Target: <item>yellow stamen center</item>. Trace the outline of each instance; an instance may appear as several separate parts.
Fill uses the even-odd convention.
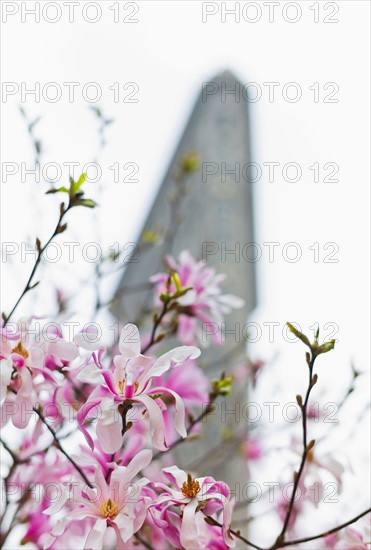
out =
[[[182,494],[187,498],[191,498],[195,497],[200,490],[200,485],[198,481],[192,478],[191,474],[189,472],[187,475],[187,481],[184,482],[181,489]]]
[[[118,514],[119,510],[119,509],[116,503],[109,498],[108,500],[101,505],[99,511],[100,515],[104,518],[108,518],[112,519]]]
[[[29,357],[29,354],[27,350],[23,347],[21,342],[19,342],[16,347],[12,349],[12,353],[17,353],[17,354],[22,356],[25,360],[26,359]]]
[[[124,394],[125,382],[125,380],[123,379],[118,382],[118,384],[119,390],[121,394]],[[139,386],[139,382],[136,381],[134,384],[134,393],[136,392]]]

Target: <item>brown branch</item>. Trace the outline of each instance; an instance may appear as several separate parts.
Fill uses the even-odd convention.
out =
[[[159,315],[157,316],[156,314],[153,326],[149,343],[142,349],[141,354],[145,354],[156,342],[156,333],[161,324],[162,321],[168,310],[168,306],[169,306],[171,300],[167,301],[164,301],[162,309]]]
[[[371,513],[371,507],[369,509],[359,514],[355,517],[350,520],[336,527],[321,533],[321,534],[316,535],[294,540],[284,542],[281,546],[275,546],[271,548],[282,548],[298,544],[312,541],[329,535],[339,531],[344,528],[354,523],[369,513]]]
[[[293,510],[296,495],[299,484],[304,468],[307,457],[310,451],[314,445],[314,441],[311,441],[308,446],[307,438],[307,407],[311,391],[315,384],[317,379],[313,374],[314,363],[317,356],[312,353],[310,357],[307,353],[307,361],[309,369],[309,381],[304,403],[303,404],[300,396],[297,397],[298,405],[300,406],[302,413],[303,441],[303,451],[301,461],[298,472],[294,472],[294,484],[288,508],[282,529],[276,541],[276,545],[280,544],[284,541],[284,537],[288,527]],[[278,548],[281,546],[274,546],[274,548]]]
[[[265,550],[264,548],[257,545],[253,543],[241,535],[239,531],[236,531],[232,529],[229,529],[230,533],[240,540],[247,544],[249,546],[257,550]],[[205,521],[210,525],[218,526],[218,527],[222,528],[223,526],[222,524],[210,516],[205,515]]]
[[[86,483],[90,488],[94,488],[94,486],[89,480],[86,475],[81,468],[68,454],[64,449],[61,444],[59,439],[55,431],[47,422],[45,418],[42,413],[35,408],[33,408],[34,412],[38,415],[40,419],[47,428],[52,435],[54,439],[56,446],[69,461],[74,467]]]
[[[32,284],[33,279],[38,267],[40,263],[44,252],[52,241],[58,234],[63,232],[65,228],[62,223],[64,217],[71,207],[71,203],[65,209],[64,203],[61,203],[60,208],[60,213],[58,221],[56,226],[51,236],[48,240],[44,246],[42,246],[39,240],[36,241],[37,247],[38,252],[36,260],[26,284],[22,292],[9,314],[4,320],[4,328],[14,313],[20,303],[26,294],[35,287],[39,283]]]

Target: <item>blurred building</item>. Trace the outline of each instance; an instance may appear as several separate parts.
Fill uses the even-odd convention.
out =
[[[135,255],[136,262],[128,264],[114,302],[113,310],[119,321],[141,323],[145,316],[150,322],[153,309],[153,291],[144,284],[151,275],[164,270],[164,255],[170,254],[176,257],[184,249],[188,249],[198,259],[203,259],[219,272],[228,275],[223,287],[225,293],[232,293],[245,299],[245,306],[228,315],[224,326],[225,342],[223,346],[210,345],[202,350],[200,364],[206,368],[209,377],[219,377],[222,371],[228,374],[231,367],[246,357],[246,321],[256,302],[254,249],[249,243],[254,243],[252,193],[249,181],[251,167],[249,122],[246,99],[242,85],[231,73],[225,72],[204,83],[192,114],[137,241],[139,248]],[[179,466],[224,480],[235,490],[237,485],[247,481],[246,464],[241,452],[239,437],[244,437],[247,431],[246,411],[243,406],[247,404],[246,385],[239,383],[233,385],[233,395],[219,401],[217,411],[204,422],[202,439],[184,442],[177,448],[177,462]],[[199,156],[199,169],[181,177],[180,162],[190,154]]]

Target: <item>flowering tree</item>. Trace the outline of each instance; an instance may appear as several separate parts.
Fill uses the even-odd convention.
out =
[[[32,315],[14,322],[15,313],[24,296],[35,288],[35,275],[49,244],[67,229],[64,217],[75,207],[95,208],[95,201],[85,197],[83,174],[78,180],[48,192],[65,194],[68,202],[60,205],[58,221],[50,238],[44,245],[37,239],[37,258],[24,288],[11,311],[3,316],[1,346],[1,420],[5,470],[3,489],[1,529],[1,547],[14,548],[19,545],[56,550],[82,548],[89,550],[143,548],[225,549],[230,547],[264,549],[258,542],[252,542],[233,527],[233,509],[247,503],[234,497],[226,483],[209,476],[201,477],[192,469],[184,471],[175,464],[172,451],[196,433],[202,445],[203,420],[213,412],[216,401],[224,398],[241,379],[248,379],[252,389],[258,385],[264,362],[258,361],[236,365],[233,374],[209,381],[198,364],[200,328],[211,323],[222,323],[224,315],[243,304],[240,298],[222,293],[222,276],[184,250],[178,258],[167,257],[167,272],[154,274],[149,282],[153,288],[155,310],[151,331],[140,335],[137,325],[129,323],[121,327],[118,341],[104,346],[95,324],[88,325],[68,339],[63,333],[58,318],[52,321]],[[370,536],[367,532],[368,510],[354,510],[354,515],[339,522],[338,518],[323,532],[297,526],[309,506],[317,506],[320,499],[312,497],[311,485],[315,480],[319,493],[323,492],[327,472],[340,486],[344,467],[334,456],[321,452],[321,443],[311,438],[311,421],[319,416],[310,401],[318,382],[316,367],[322,355],[334,350],[334,340],[320,343],[318,332],[313,342],[288,322],[288,328],[306,347],[304,368],[308,371],[308,384],[303,394],[296,397],[302,420],[302,439],[291,441],[295,460],[291,471],[292,483],[288,498],[279,501],[274,510],[281,522],[280,528],[271,534],[270,550],[288,547],[299,548],[308,541],[320,548],[366,549]],[[264,460],[265,451],[253,430],[246,441],[246,433],[239,437],[248,465]],[[57,294],[59,313],[67,309],[62,294]],[[167,339],[177,337],[179,345],[169,350]],[[195,168],[191,165],[183,162],[184,171]],[[221,339],[215,339],[211,345],[222,345]]]

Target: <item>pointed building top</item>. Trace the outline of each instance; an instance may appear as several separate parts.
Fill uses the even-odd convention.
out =
[[[230,81],[235,82],[239,82],[239,79],[229,70],[227,69],[223,71],[215,75],[216,76],[211,79],[211,81],[216,82],[225,82]]]
[[[137,243],[139,252],[134,255],[133,263],[129,263],[123,276],[121,287],[144,282],[155,273],[164,269],[163,261],[166,254],[177,256],[181,250],[188,249],[195,257],[216,268],[218,272],[226,274],[225,291],[242,296],[246,303],[245,309],[239,311],[239,320],[244,322],[248,314],[255,306],[255,275],[254,264],[249,257],[253,251],[246,246],[253,241],[253,221],[251,187],[249,179],[250,149],[247,104],[241,93],[239,82],[233,73],[227,70],[218,74],[214,79],[202,82],[201,92],[191,116]],[[150,292],[130,293],[115,304],[114,311],[120,320],[135,322],[146,303],[148,309],[152,296]],[[200,170],[188,174],[184,190],[174,176],[179,172],[179,160],[189,153],[196,153],[200,159]],[[160,235],[155,245],[150,247],[143,236],[143,230],[146,235]]]

